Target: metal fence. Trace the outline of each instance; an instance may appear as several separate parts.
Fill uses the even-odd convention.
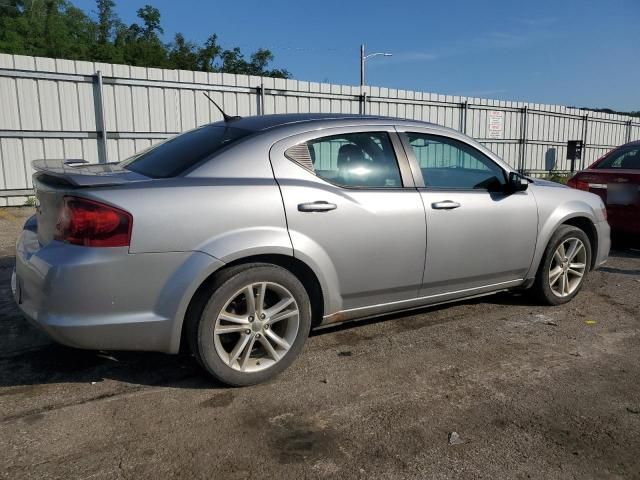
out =
[[[243,116],[274,113],[319,112],[377,114],[432,122],[460,130],[478,140],[513,166],[535,176],[552,170],[567,171],[566,144],[567,140],[582,140],[585,146],[582,159],[575,168],[583,168],[613,147],[640,137],[640,122],[630,117],[578,110],[561,106],[494,100],[371,87],[362,92],[360,87],[239,75],[136,67],[78,61],[0,54],[0,206],[23,204],[31,192],[31,160],[39,158],[82,158],[94,163],[121,160],[167,137],[196,126],[221,119],[220,114],[201,92],[206,91],[230,114]]]

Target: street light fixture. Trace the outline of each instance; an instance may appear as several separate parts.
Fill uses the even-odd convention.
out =
[[[363,90],[365,85],[365,62],[369,59],[378,56],[382,56],[389,57],[393,55],[391,53],[379,52],[369,54],[365,56],[365,46],[366,45],[362,44],[360,50],[360,82],[361,90]]]

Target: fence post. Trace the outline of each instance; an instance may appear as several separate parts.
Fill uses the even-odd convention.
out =
[[[264,115],[266,110],[265,106],[264,95],[265,97],[264,90],[264,83],[260,82],[260,112],[263,116]]]
[[[107,134],[107,130],[104,112],[103,89],[103,80],[101,71],[99,69],[94,76],[94,106],[96,118],[96,126],[98,141],[98,159],[99,163],[108,163]]]
[[[260,115],[265,115],[265,94],[264,85],[261,81],[261,85],[256,87],[256,91],[258,99],[259,106],[258,113]]]
[[[366,103],[367,105],[367,92],[365,91],[364,90],[360,96],[360,102],[361,108],[360,108],[362,116],[367,114]]]
[[[520,160],[518,170],[520,173],[524,173],[525,168],[526,156],[527,134],[527,113],[528,107],[524,106],[521,110],[521,124],[520,147]]]
[[[461,132],[466,135],[467,129],[468,107],[468,102],[466,99],[461,105],[462,111],[461,128]]]
[[[624,143],[628,143],[631,141],[632,129],[632,124],[633,120],[632,119],[628,119],[630,120],[627,123],[627,127],[626,142]]]
[[[588,113],[583,116],[583,122],[582,143],[581,170],[585,168],[586,157],[587,153],[587,143],[588,129],[589,115]]]

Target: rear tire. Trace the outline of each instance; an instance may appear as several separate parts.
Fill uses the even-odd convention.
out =
[[[576,227],[568,225],[561,225],[551,238],[545,250],[531,291],[541,303],[549,305],[558,305],[566,303],[575,297],[582,287],[591,265],[591,246],[588,238],[584,231]]]
[[[216,277],[209,291],[209,298],[199,314],[193,315],[189,322],[187,332],[191,350],[200,364],[213,376],[224,383],[233,386],[245,386],[260,383],[272,378],[287,368],[301,352],[310,330],[311,322],[311,304],[307,293],[301,282],[289,271],[279,266],[261,263],[254,263],[229,268]]]

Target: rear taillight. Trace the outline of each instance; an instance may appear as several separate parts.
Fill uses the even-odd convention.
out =
[[[130,245],[131,231],[133,220],[129,213],[106,204],[82,198],[69,196],[64,198],[64,202],[58,220],[56,227],[55,239],[61,241],[77,245],[96,247],[122,247]]]
[[[588,191],[589,189],[589,183],[581,180],[576,177],[578,176],[574,176],[566,182],[568,186],[576,189]]]

